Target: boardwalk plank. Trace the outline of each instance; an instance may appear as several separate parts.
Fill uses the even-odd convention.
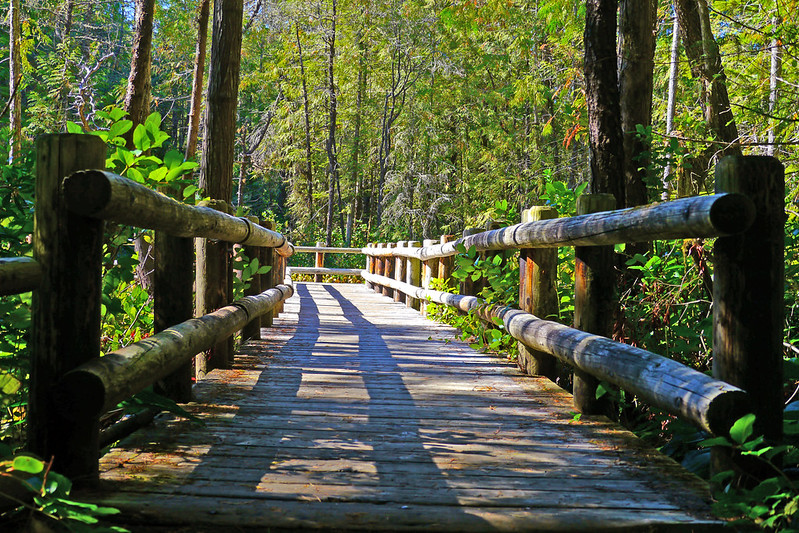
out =
[[[422,319],[417,313],[359,286],[298,284],[296,294],[262,340],[243,345],[234,370],[215,370],[195,388],[196,401],[186,407],[206,422],[203,428],[162,414],[153,427],[128,438],[101,459],[103,491],[91,497],[124,510],[121,522],[138,531],[433,531],[711,531],[721,525],[709,515],[707,486],[621,428],[603,419],[573,417],[570,396],[546,380],[520,376],[513,365],[474,351],[457,340],[453,329]]]

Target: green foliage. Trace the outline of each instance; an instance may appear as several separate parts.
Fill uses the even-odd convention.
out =
[[[266,265],[260,265],[258,257],[252,259],[248,258],[241,247],[235,251],[232,267],[237,274],[233,278],[233,298],[234,300],[242,297],[250,286],[250,281],[254,276],[268,273],[272,270],[272,266]]]

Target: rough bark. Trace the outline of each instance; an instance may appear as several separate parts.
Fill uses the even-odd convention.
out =
[[[779,95],[779,80],[782,74],[782,41],[776,36],[772,42],[770,62],[770,82],[769,105],[769,113],[773,118],[776,114]],[[768,133],[768,142],[767,155],[774,156],[777,152],[777,146],[775,145],[776,137],[777,119],[771,118],[771,124]],[[772,20],[772,25],[774,29],[778,28],[781,23],[781,17],[775,16]]]
[[[22,123],[21,93],[20,88],[22,76],[20,49],[21,43],[20,38],[21,34],[20,5],[19,0],[10,0],[9,12],[10,31],[9,36],[10,46],[9,69],[9,92],[11,99],[9,108],[10,130],[9,164],[19,157],[21,149]]]
[[[305,165],[303,171],[307,186],[307,203],[309,220],[309,224],[313,222],[314,218],[313,180],[312,165],[311,133],[310,128],[310,109],[304,60],[301,40],[300,39],[299,26],[295,24],[295,30],[297,43],[302,85],[304,116],[304,145],[306,154]]]
[[[207,31],[210,7],[210,0],[201,0],[197,16],[197,40],[193,70],[192,89],[189,116],[189,124],[184,158],[189,159],[195,157],[200,125],[200,112],[202,108],[202,90],[207,48]]]
[[[676,14],[676,8],[675,6],[672,34],[672,40],[670,52],[670,63],[666,118],[666,134],[671,135],[674,129],[674,119],[676,107],[676,92],[679,73],[679,37],[680,31],[679,18]],[[669,200],[672,188],[671,180],[672,166],[670,158],[663,173],[663,188],[661,198],[663,200]]]
[[[155,9],[155,0],[135,0],[136,11],[134,37],[130,70],[124,103],[124,107],[133,123],[133,127],[124,135],[128,149],[133,149],[133,133],[137,125],[144,123],[149,113],[151,96],[151,73],[153,25]]]
[[[648,204],[647,188],[645,180],[647,161],[641,159],[641,154],[649,150],[649,146],[636,135],[636,128],[639,124],[647,128],[652,123],[652,103],[656,18],[657,9],[656,2],[652,0],[623,0],[621,4],[619,25],[620,29],[619,86],[622,129],[624,137],[624,165],[625,199],[626,207]]]
[[[741,150],[738,144],[738,133],[728,96],[725,73],[721,61],[719,50],[711,29],[708,6],[706,0],[677,0],[676,4],[681,36],[689,62],[693,76],[699,78],[702,84],[702,104],[705,120],[716,138],[730,144],[717,155],[741,155]]]
[[[332,235],[334,220],[335,193],[338,181],[339,170],[338,165],[336,140],[337,118],[337,97],[335,83],[335,55],[337,11],[337,0],[332,0],[331,28],[327,36],[328,54],[327,60],[328,106],[328,137],[326,141],[326,150],[328,158],[328,199],[326,229],[326,245],[330,246],[332,242]]]
[[[584,36],[585,54],[584,69],[586,84],[586,100],[588,113],[592,179],[591,180],[591,193],[612,193],[616,199],[618,209],[625,205],[623,173],[624,165],[623,137],[620,116],[619,89],[617,79],[616,22],[617,0],[588,0],[586,7],[586,24]]]

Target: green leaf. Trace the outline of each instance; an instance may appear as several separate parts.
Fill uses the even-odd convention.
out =
[[[755,415],[751,413],[742,417],[736,421],[730,430],[730,436],[735,443],[742,444],[750,437],[753,431],[753,425],[755,421]]]
[[[68,133],[79,134],[83,134],[84,132],[82,127],[76,123],[71,121],[67,121],[67,125],[66,123]]]
[[[7,395],[15,394],[20,388],[22,384],[16,377],[8,373],[0,372],[0,392]]]
[[[165,167],[160,167],[150,172],[149,177],[150,181],[159,182],[165,181],[164,177],[165,178],[169,170]]]
[[[198,187],[194,185],[189,185],[184,189],[183,194],[183,198],[187,198],[195,194],[195,193],[198,189]]]
[[[145,121],[144,125],[147,131],[151,133],[155,136],[160,130],[162,119],[161,115],[157,111],[150,114]]]
[[[45,463],[40,460],[30,456],[20,455],[14,458],[12,465],[13,470],[33,474],[39,474],[45,469]]]
[[[133,135],[133,142],[135,147],[143,152],[147,151],[151,146],[151,142],[147,132],[146,127],[142,124],[136,125]]]
[[[132,120],[122,120],[111,124],[108,133],[108,137],[111,138],[119,137],[127,132],[132,128],[133,124]]]
[[[731,447],[732,445],[728,439],[724,437],[717,437],[704,440],[699,443],[699,446],[703,447],[720,446]]]

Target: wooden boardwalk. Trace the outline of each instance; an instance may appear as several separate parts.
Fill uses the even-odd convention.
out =
[[[521,376],[513,365],[475,351],[456,339],[454,329],[425,320],[418,313],[356,285],[299,284],[267,339],[244,346],[234,370],[214,371],[194,389],[198,400],[188,408],[206,422],[204,428],[163,414],[151,428],[140,431],[106,454],[100,464],[104,489],[93,498],[123,509],[121,522],[133,531],[437,531],[709,531],[720,527],[708,513],[707,490],[701,481],[624,430],[599,418],[574,421],[570,396],[546,380]]]

